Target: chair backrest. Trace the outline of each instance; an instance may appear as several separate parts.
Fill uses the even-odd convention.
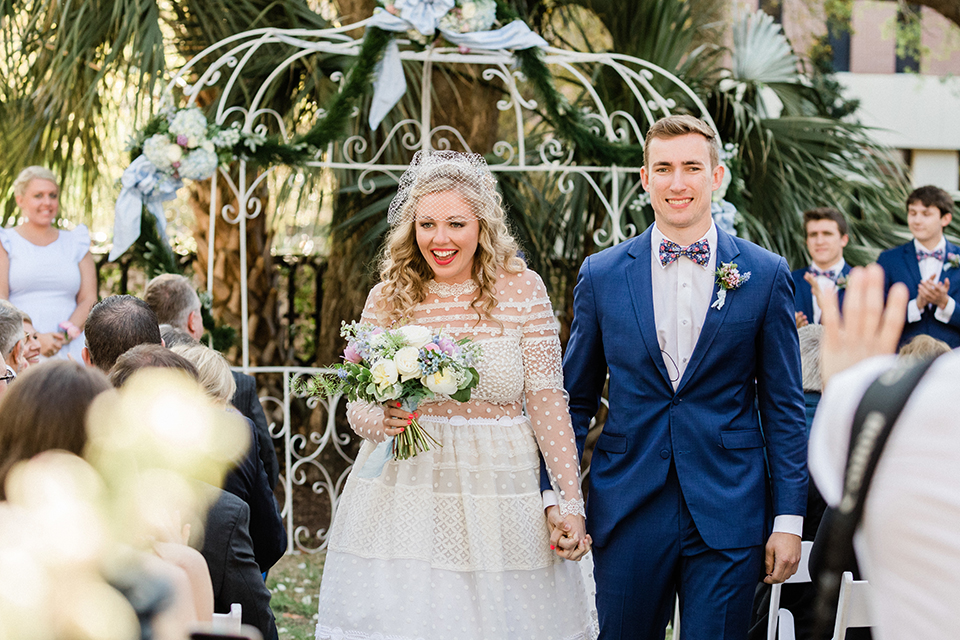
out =
[[[788,609],[778,609],[778,619],[777,640],[796,640],[796,634],[795,623],[793,615]]]
[[[834,640],[844,640],[847,628],[873,626],[874,622],[870,606],[870,600],[872,596],[872,588],[866,580],[854,580],[851,572],[843,572],[837,610],[837,614],[833,636]]]
[[[242,618],[242,605],[239,603],[232,603],[230,613],[226,614],[222,614],[214,613],[211,625],[211,629],[215,631],[227,632],[235,634],[239,634],[241,630]]]
[[[774,584],[771,589],[770,602],[768,612],[767,640],[777,640],[777,626],[780,612],[785,611],[779,607],[782,584]],[[802,541],[801,546],[801,557],[797,572],[785,582],[789,584],[798,583],[806,583],[811,582],[809,563],[810,554],[814,543],[811,541]]]

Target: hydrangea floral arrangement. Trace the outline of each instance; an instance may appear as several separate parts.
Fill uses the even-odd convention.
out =
[[[348,342],[343,355],[344,362],[330,367],[335,373],[318,375],[306,387],[311,394],[346,394],[351,401],[359,399],[371,403],[399,402],[404,410],[413,413],[422,401],[443,395],[460,402],[469,401],[472,389],[479,383],[479,375],[475,367],[482,354],[480,346],[468,339],[455,340],[426,327],[410,324],[387,330],[368,323],[342,323],[341,334]],[[405,460],[439,443],[414,419],[393,442],[393,454],[396,459]]]
[[[133,147],[140,148],[148,161],[163,175],[175,179],[205,180],[211,177],[220,162],[228,163],[235,159],[233,150],[242,137],[238,122],[226,130],[209,123],[200,108],[192,107],[181,109],[171,109],[164,113],[134,140]]]
[[[465,33],[489,30],[495,24],[497,7],[495,0],[458,0],[455,7],[442,17],[439,22],[439,27],[444,30],[459,33]]]

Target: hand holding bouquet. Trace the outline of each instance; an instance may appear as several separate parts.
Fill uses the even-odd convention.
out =
[[[474,366],[481,356],[480,346],[467,339],[456,341],[428,328],[417,325],[406,325],[391,329],[383,329],[368,323],[342,324],[341,334],[347,341],[343,363],[332,366],[334,373],[319,375],[311,381],[309,392],[326,394],[341,393],[353,400],[360,399],[371,403],[400,402],[401,407],[412,414],[423,400],[442,395],[460,402],[467,402],[480,377]],[[403,460],[430,449],[429,444],[440,445],[413,417],[409,426],[393,441],[393,453],[396,459]]]

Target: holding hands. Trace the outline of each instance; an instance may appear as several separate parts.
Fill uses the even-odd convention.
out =
[[[558,507],[554,505],[546,509],[547,522],[551,533],[550,540],[551,549],[559,556],[569,560],[578,561],[589,551],[592,545],[592,538],[585,532],[585,521],[583,516],[575,515],[562,516]]]

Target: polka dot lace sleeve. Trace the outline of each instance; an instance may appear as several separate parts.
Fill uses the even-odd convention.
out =
[[[384,431],[384,413],[383,408],[360,400],[346,403],[348,423],[355,433],[361,437],[379,443],[386,439]],[[375,296],[381,285],[376,285],[369,294],[361,317],[363,321],[378,324],[374,307]]]
[[[580,485],[579,463],[574,433],[563,389],[559,328],[544,286],[539,277],[535,277],[528,305],[523,311],[521,345],[523,360],[526,407],[552,482],[560,493],[559,507],[562,515],[574,514],[585,515]]]

